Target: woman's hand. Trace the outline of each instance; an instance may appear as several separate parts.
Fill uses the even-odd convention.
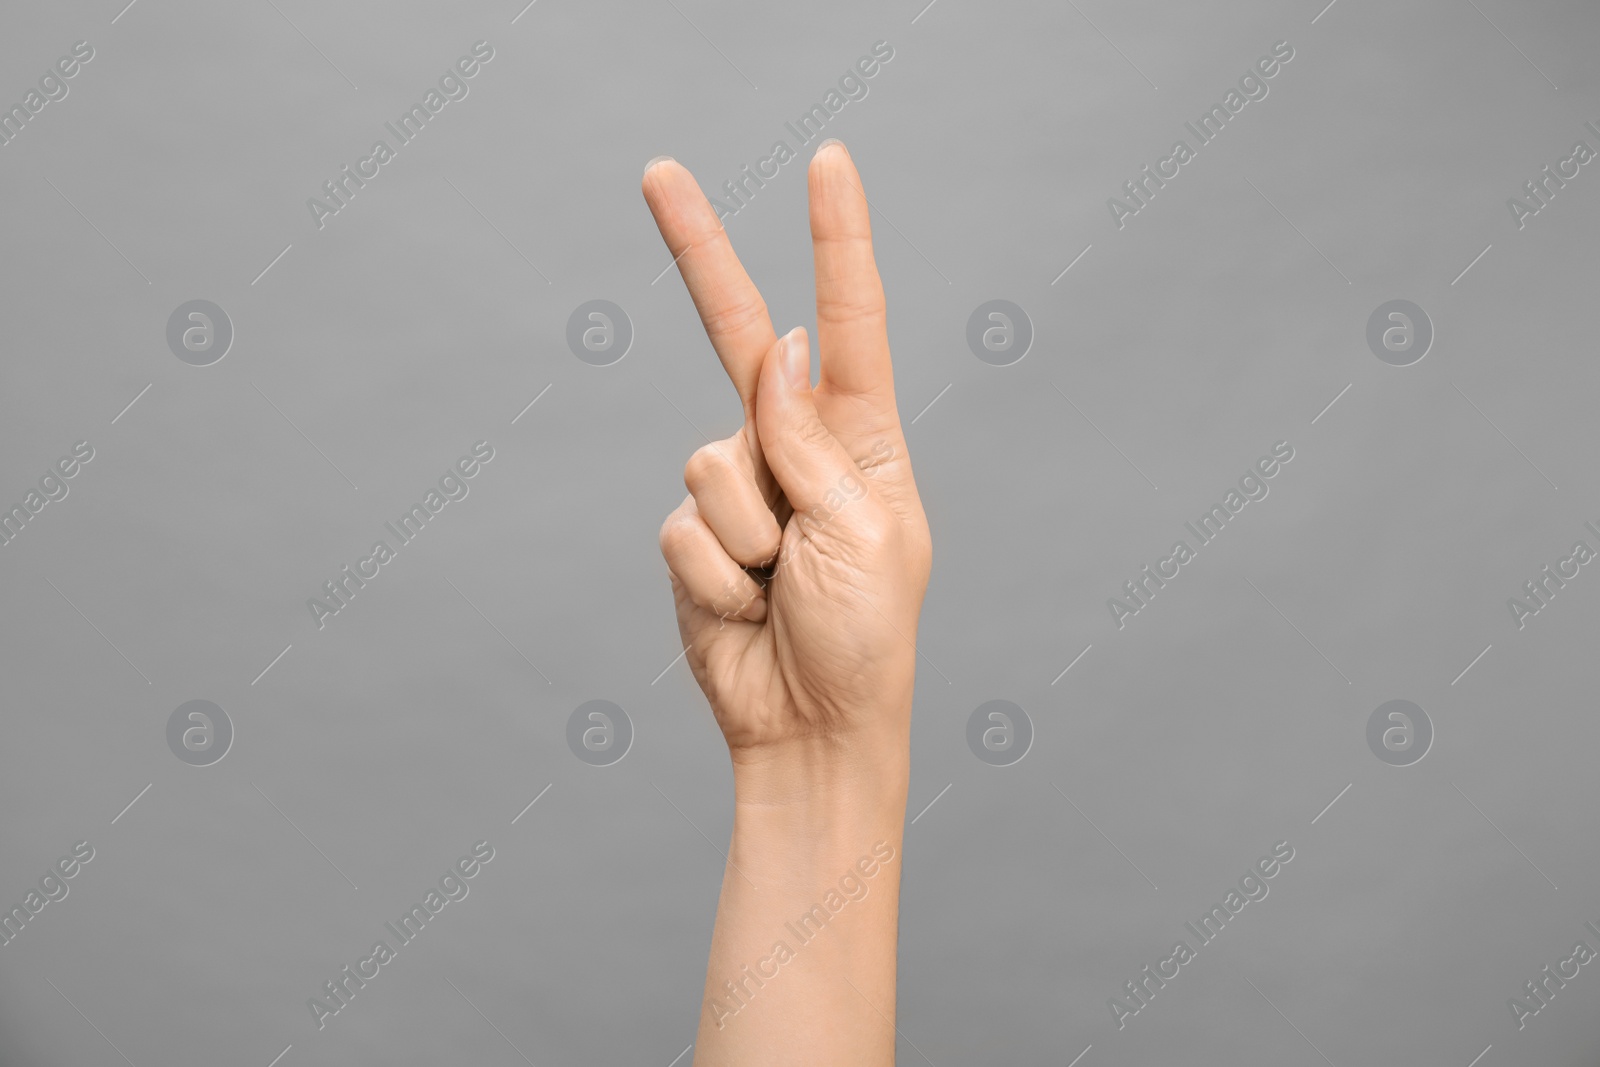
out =
[[[670,252],[675,257],[713,346],[744,405],[744,424],[735,434],[695,451],[684,469],[689,494],[660,530],[687,659],[722,729],[737,768],[757,764],[861,770],[889,754],[903,755],[908,734],[917,622],[931,564],[931,543],[896,410],[883,290],[873,257],[868,207],[854,164],[841,143],[821,146],[810,164],[809,183],[821,376],[812,389],[808,340],[802,328],[777,338],[764,302],[735,255],[725,231],[688,171],[672,160],[657,160],[646,170],[642,189]],[[804,786],[780,774],[784,789]]]

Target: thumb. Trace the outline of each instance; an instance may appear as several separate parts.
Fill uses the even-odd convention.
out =
[[[794,511],[808,512],[832,498],[836,506],[839,496],[860,493],[859,469],[821,420],[814,403],[810,381],[810,354],[806,330],[797,327],[775,343],[766,356],[760,372],[756,396],[756,424],[762,453]]]

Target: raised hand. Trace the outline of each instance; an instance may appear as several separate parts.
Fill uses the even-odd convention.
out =
[[[643,177],[643,193],[744,408],[744,423],[734,435],[696,450],[684,469],[689,494],[661,527],[660,544],[669,570],[688,661],[712,708],[736,762],[782,758],[797,745],[826,758],[864,756],[904,743],[909,720],[917,622],[931,563],[931,543],[896,410],[883,290],[873,256],[868,204],[845,146],[833,141],[817,151],[808,174],[821,371],[819,385],[811,387],[809,345],[803,328],[777,338],[762,298],[741,265],[720,222],[688,171],[670,159],[654,160]]]

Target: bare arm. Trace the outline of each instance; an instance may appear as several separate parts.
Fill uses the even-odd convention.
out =
[[[931,544],[895,406],[883,293],[872,253],[868,208],[855,167],[843,145],[824,143],[808,171],[822,380],[812,387],[808,338],[798,329],[778,339],[755,289],[691,175],[674,161],[657,161],[645,172],[644,194],[745,410],[739,431],[694,453],[684,471],[689,494],[662,526],[661,536],[688,661],[728,742],[735,778],[735,825],[713,938],[695,1064],[892,1065],[896,931],[917,621],[931,564]]]

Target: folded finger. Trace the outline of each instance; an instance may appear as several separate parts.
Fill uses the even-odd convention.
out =
[[[691,456],[685,467],[685,483],[701,516],[729,556],[738,564],[748,567],[763,566],[775,557],[780,544],[781,532],[775,516],[757,483],[749,449],[738,436],[704,446]]]
[[[695,604],[722,617],[758,622],[765,620],[767,609],[765,590],[731,558],[698,511],[693,497],[688,497],[667,519],[660,530],[660,546],[670,571],[680,582]]]

